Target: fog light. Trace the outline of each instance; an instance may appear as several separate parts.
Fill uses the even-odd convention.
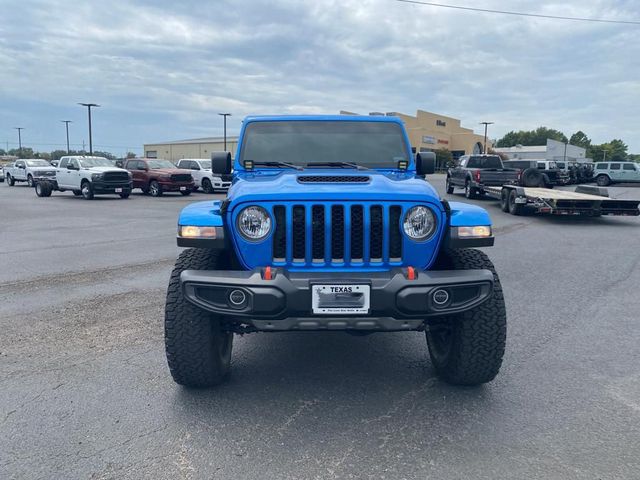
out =
[[[244,291],[239,289],[235,289],[230,292],[228,298],[231,305],[237,308],[241,308],[245,305],[247,301],[247,297]]]
[[[446,305],[449,301],[450,297],[450,295],[448,291],[443,289],[437,289],[437,290],[433,292],[432,297],[433,303],[438,306],[442,306]]]

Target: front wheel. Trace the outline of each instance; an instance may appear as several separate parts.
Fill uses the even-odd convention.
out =
[[[596,182],[598,186],[607,186],[611,183],[609,177],[605,175],[600,175],[596,177]]]
[[[211,182],[208,178],[204,178],[202,181],[202,188],[205,193],[210,194],[214,192],[214,190]]]
[[[491,297],[474,309],[458,314],[448,316],[436,325],[430,325],[426,332],[426,337],[431,360],[438,376],[447,382],[458,385],[477,385],[491,381],[495,378],[501,368],[506,342],[506,310],[500,280],[490,259],[482,251],[470,249],[448,251],[438,260],[452,270],[470,270],[485,269],[493,272],[494,286]]]
[[[216,385],[224,381],[230,370],[233,333],[224,330],[221,318],[205,311],[188,302],[181,291],[180,275],[183,270],[214,270],[228,267],[228,259],[219,252],[206,249],[190,249],[182,252],[178,258],[171,276],[166,298],[165,315],[165,349],[170,372],[175,382],[188,387],[202,388]]]
[[[157,181],[153,180],[152,180],[149,185],[149,191],[151,195],[151,196],[156,197],[162,196],[162,189],[160,185]]]
[[[92,186],[90,182],[86,181],[82,183],[81,187],[81,191],[82,197],[86,200],[90,200],[94,198],[94,195]]]
[[[8,186],[12,186],[11,187],[15,185],[15,181],[12,176],[8,175],[6,177]]]
[[[29,187],[33,187],[34,185],[34,181],[32,175],[28,175],[27,180],[27,184]]]

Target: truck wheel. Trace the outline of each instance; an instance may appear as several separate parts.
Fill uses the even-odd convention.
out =
[[[51,185],[45,182],[37,182],[35,185],[35,191],[37,196],[40,197],[47,197],[51,196],[52,188],[51,190]]]
[[[208,178],[204,178],[201,183],[203,191],[208,194],[214,193],[214,190],[210,180]]]
[[[78,196],[82,195],[82,191],[80,190],[72,190],[72,192],[74,196]]]
[[[82,197],[87,200],[90,200],[94,198],[94,195],[92,187],[90,182],[85,180],[86,181],[83,181],[81,185],[81,189]]]
[[[447,177],[446,180],[446,193],[449,194],[453,194],[454,190],[454,188],[451,184],[450,179],[450,177]]]
[[[494,289],[491,297],[474,309],[458,314],[447,316],[443,324],[427,328],[426,337],[431,361],[439,377],[449,383],[460,385],[478,385],[493,380],[500,370],[506,342],[506,310],[499,278],[491,261],[483,252],[472,249],[461,249],[445,252],[440,261],[455,270],[484,269],[490,270],[494,277]]]
[[[15,181],[8,173],[6,177],[6,179],[9,187],[10,186],[14,186],[15,182]]]
[[[596,182],[598,186],[607,186],[611,183],[609,177],[606,175],[598,175],[596,178]]]
[[[467,199],[471,199],[475,198],[476,194],[476,189],[472,187],[471,186],[469,181],[468,180],[465,184],[465,196]]]
[[[508,210],[510,214],[515,215],[522,215],[523,211],[523,206],[520,204],[516,203],[517,193],[516,195],[516,190],[512,190],[509,194],[508,205]]]
[[[162,188],[158,182],[154,180],[153,179],[150,183],[149,188],[150,195],[154,197],[158,197],[162,196]]]
[[[523,172],[521,177],[522,185],[526,187],[541,187],[541,181],[544,185],[544,178],[542,174],[538,169],[534,168],[528,168]]]
[[[509,212],[509,190],[505,188],[504,187],[501,191],[500,205],[503,212]]]
[[[34,185],[34,183],[32,175],[29,174],[27,177],[27,184],[29,187],[33,187]]]
[[[180,281],[181,272],[188,269],[203,270],[226,268],[228,259],[217,251],[196,248],[183,251],[178,258],[171,276],[166,298],[165,315],[165,349],[170,372],[175,382],[184,386],[200,388],[213,386],[222,382],[229,373],[233,338],[233,333],[224,331],[220,317],[209,313],[188,302],[183,296]]]

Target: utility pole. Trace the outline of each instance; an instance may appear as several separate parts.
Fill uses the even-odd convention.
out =
[[[568,142],[565,142],[564,149],[564,159],[565,165],[566,167],[567,155],[567,148]]]
[[[480,124],[484,125],[484,145],[483,154],[486,154],[487,152],[487,133],[488,125],[494,124],[494,122],[489,122],[483,121],[485,122],[480,122]]]
[[[94,107],[100,107],[100,105],[93,103],[77,103],[82,106],[86,106],[88,109],[88,116],[89,138],[89,151],[90,155],[93,155],[92,144],[92,133],[91,112],[91,108]]]
[[[19,143],[19,155],[22,156],[22,150],[21,135],[21,131],[25,129],[24,127],[13,127],[18,131]]]
[[[66,129],[66,135],[67,151],[68,156],[70,153],[69,134],[69,123],[73,123],[72,121],[68,120],[63,120],[60,122],[65,123]]]
[[[231,114],[229,113],[217,113],[221,116],[223,116],[224,120],[224,151],[227,151],[227,127],[226,129],[227,123],[227,116],[231,116]]]

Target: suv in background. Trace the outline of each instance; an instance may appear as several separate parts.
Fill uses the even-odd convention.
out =
[[[224,175],[214,174],[211,169],[211,160],[207,159],[180,159],[177,163],[177,167],[191,171],[195,184],[194,191],[201,187],[205,193],[214,193],[216,190],[227,191],[231,185],[232,175]]]
[[[602,186],[606,186],[615,183],[632,183],[640,182],[640,165],[634,162],[598,162],[595,166],[594,175],[597,185]]]
[[[190,171],[177,168],[174,164],[167,160],[159,159],[137,158],[134,158],[125,160],[123,168],[131,172],[133,183],[133,188],[140,188],[144,194],[150,194],[155,197],[160,196],[167,192],[179,192],[185,196],[190,195],[194,188],[194,181]]]
[[[521,180],[521,185],[527,187],[553,188],[558,185],[565,185],[569,183],[570,178],[567,172],[559,169],[554,161],[540,160],[508,160],[503,162],[505,166],[518,169],[522,171]]]

